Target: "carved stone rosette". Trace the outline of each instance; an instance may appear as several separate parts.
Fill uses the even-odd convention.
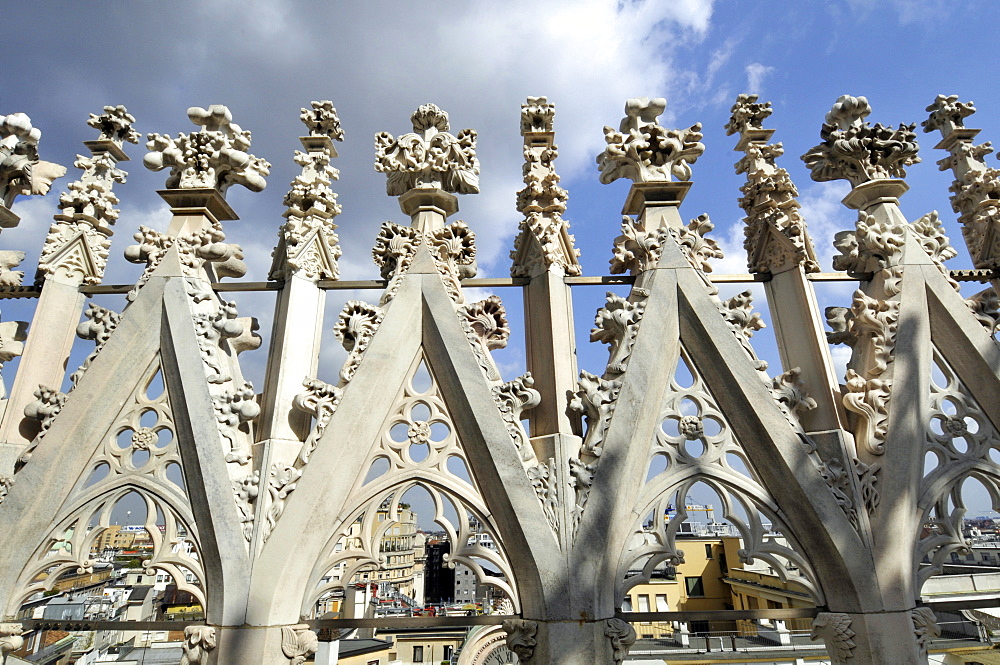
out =
[[[697,123],[686,129],[665,129],[656,121],[668,104],[664,98],[643,98],[627,99],[624,116],[617,131],[607,125],[603,130],[607,147],[597,158],[601,183],[607,184],[624,177],[636,183],[649,182],[668,182],[673,177],[679,180],[690,180],[692,173],[690,165],[702,155],[705,148],[702,143],[701,124]]]
[[[746,173],[747,183],[741,187],[742,196],[738,201],[746,213],[744,246],[747,251],[749,272],[765,274],[781,272],[795,265],[801,265],[806,272],[816,272],[820,270],[814,249],[796,199],[798,193],[787,171],[775,165],[775,158],[784,153],[781,144],[766,144],[771,132],[762,128],[762,121],[771,114],[770,103],[757,103],[757,95],[740,95],[732,108],[732,116],[726,127],[727,134],[740,133],[740,139],[737,149],[745,152],[745,156],[735,164],[736,173]]]
[[[553,163],[558,154],[552,129],[555,107],[544,97],[529,97],[521,112],[521,129],[524,140],[523,152],[525,160],[523,171],[525,187],[517,193],[517,210],[524,215],[510,256],[513,261],[511,272],[512,277],[528,277],[540,271],[553,271],[562,275],[578,275],[582,272],[578,260],[579,250],[575,248],[575,239],[569,232],[569,223],[561,216],[565,212],[568,193],[558,184],[560,180]]]
[[[314,280],[339,278],[338,260],[342,253],[333,219],[343,211],[330,184],[339,178],[339,171],[330,165],[331,159],[337,156],[332,140],[343,140],[343,132],[335,109],[330,101],[313,101],[310,109],[303,109],[300,118],[310,130],[310,135],[299,139],[307,152],[296,151],[294,159],[302,170],[292,183],[284,202],[287,208],[284,215],[287,220],[279,231],[279,242],[274,251],[274,260],[270,272],[270,279],[283,280],[296,272]]]
[[[149,152],[142,161],[149,170],[158,171],[169,168],[170,172],[166,184],[167,189],[192,189],[209,188],[214,189],[224,196],[229,187],[235,184],[243,185],[252,191],[262,191],[266,185],[265,177],[270,173],[270,165],[267,161],[248,153],[251,143],[251,133],[232,122],[232,114],[225,105],[212,105],[207,109],[192,106],[187,112],[189,119],[202,129],[189,134],[179,133],[176,139],[155,133],[148,134],[146,146]]]

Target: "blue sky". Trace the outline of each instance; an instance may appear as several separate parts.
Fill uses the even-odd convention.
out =
[[[373,171],[373,133],[409,131],[408,117],[417,104],[433,101],[450,113],[453,131],[470,126],[478,131],[482,194],[462,197],[459,215],[477,232],[481,276],[507,276],[509,252],[518,221],[513,195],[521,185],[521,140],[518,134],[519,106],[527,95],[547,95],[556,105],[557,167],[571,196],[568,212],[586,274],[605,274],[628,182],[599,185],[594,158],[603,146],[602,126],[617,125],[628,96],[665,96],[670,103],[661,123],[678,127],[703,122],[706,152],[694,166],[694,186],[681,211],[688,219],[708,211],[728,256],[715,269],[723,273],[745,271],[736,154],[723,128],[736,94],[752,91],[773,102],[774,113],[767,123],[787,151],[779,163],[792,174],[824,270],[830,270],[833,232],[853,227],[854,215],[838,203],[848,189],[844,183],[813,183],[798,156],[817,143],[824,114],[840,94],[867,95],[874,110],[869,120],[889,124],[921,122],[936,93],[957,94],[980,109],[966,124],[985,129],[980,139],[1000,138],[1000,97],[992,71],[999,53],[995,36],[976,27],[996,25],[999,13],[994,2],[835,0],[825,2],[583,0],[486,2],[319,2],[232,0],[163,3],[141,0],[126,2],[25,2],[5,1],[4,77],[0,81],[0,113],[26,112],[42,131],[41,158],[69,166],[93,133],[84,120],[107,104],[126,104],[142,133],[190,131],[186,107],[228,104],[237,123],[254,133],[253,152],[273,163],[267,189],[258,195],[233,187],[228,198],[242,219],[226,225],[229,240],[244,245],[252,280],[264,280],[283,211],[281,200],[297,170],[291,158],[302,130],[297,111],[311,100],[330,99],[338,109],[347,137],[339,148],[342,266],[345,280],[378,277],[369,252],[383,220],[405,221],[395,201],[384,194],[384,176]],[[106,283],[132,283],[141,269],[124,261],[121,254],[139,224],[165,229],[168,216],[156,193],[166,176],[142,168],[143,146],[127,146],[129,182],[115,188],[122,202]],[[959,252],[951,267],[970,266],[947,196],[951,175],[937,170],[936,135],[919,134],[923,162],[909,169],[910,190],[901,203],[910,220],[938,209]],[[13,208],[23,219],[19,228],[3,231],[2,248],[27,250],[25,269],[31,275],[59,194],[76,174],[73,168],[47,198],[18,199]],[[603,289],[576,288],[581,368],[600,373],[607,356],[604,346],[584,344]],[[510,348],[497,355],[508,378],[523,371],[517,292],[503,289],[515,332]],[[241,314],[258,316],[267,335],[272,297],[239,297]],[[331,336],[320,376],[333,380],[341,357]],[[264,350],[242,356],[254,384],[261,387]],[[848,304],[852,286],[821,289],[823,304]],[[339,292],[329,297],[330,322],[347,298],[377,299],[379,295]],[[755,337],[760,354],[779,366],[767,330]],[[16,304],[4,303],[4,320],[26,317]]]

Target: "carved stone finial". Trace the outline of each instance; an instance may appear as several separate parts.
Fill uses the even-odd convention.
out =
[[[555,106],[547,101],[547,97],[540,96],[538,97],[528,97],[525,103],[521,105],[521,135],[536,132],[553,132],[553,120],[555,112]]]
[[[208,665],[208,653],[216,648],[217,644],[216,628],[208,626],[187,626],[184,630],[184,640],[182,644],[183,654],[179,665]]]
[[[731,110],[731,118],[725,127],[727,135],[742,133],[749,129],[761,129],[763,121],[772,114],[771,102],[757,103],[758,95],[754,94],[739,94]]]
[[[690,180],[692,173],[690,164],[695,162],[704,152],[705,147],[701,142],[701,124],[697,123],[686,129],[668,130],[658,124],[657,119],[666,108],[666,100],[662,98],[651,99],[643,97],[630,99],[625,104],[625,115],[617,132],[607,125],[604,130],[607,147],[597,158],[601,183],[607,184],[624,177],[636,182],[668,182],[672,176],[680,180]]]
[[[928,133],[936,129],[941,131],[944,135],[950,134],[955,128],[964,128],[964,118],[971,116],[976,112],[974,102],[960,102],[957,95],[947,96],[940,93],[926,109],[930,114],[928,118],[920,124],[924,132]]]
[[[435,189],[453,193],[472,194],[479,192],[479,162],[476,156],[476,131],[469,129],[461,130],[456,136],[449,133],[448,114],[433,104],[426,104],[419,107],[411,116],[414,133],[405,134],[397,138],[385,131],[375,135],[376,154],[375,170],[387,174],[387,195],[400,196],[413,189]]]
[[[300,119],[308,128],[310,136],[324,136],[333,140],[342,141],[345,136],[336,110],[331,100],[311,101],[311,109],[301,108]]]
[[[21,195],[44,195],[49,191],[52,181],[66,174],[66,168],[57,164],[39,160],[37,148],[42,132],[33,126],[29,117],[23,113],[15,113],[0,118],[0,228],[9,228],[15,226],[20,219],[9,210],[16,196]]]
[[[132,128],[135,119],[122,104],[116,106],[104,106],[102,115],[90,114],[87,124],[100,132],[99,140],[111,140],[120,148],[124,142],[138,144],[142,134]]]
[[[914,124],[908,125],[901,124],[896,130],[878,123],[873,126],[863,120],[871,113],[871,108],[866,98],[842,95],[828,112],[820,133],[822,142],[800,157],[811,170],[812,179],[817,181],[848,180],[855,187],[863,183],[874,180],[905,177],[905,167],[920,162]]]
[[[208,109],[194,107],[188,108],[188,117],[200,130],[189,134],[181,133],[175,138],[154,133],[148,135],[147,148],[150,152],[143,158],[144,165],[152,171],[172,169],[165,185],[169,189],[213,188],[223,196],[231,185],[240,184],[253,191],[262,191],[266,185],[265,176],[269,174],[270,163],[247,152],[251,144],[251,133],[232,123],[232,114],[224,105],[211,105]]]

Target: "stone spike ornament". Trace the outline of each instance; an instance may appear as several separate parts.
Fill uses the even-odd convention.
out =
[[[636,183],[670,181],[672,177],[682,181],[690,180],[692,175],[691,165],[704,153],[705,147],[702,143],[701,123],[697,123],[686,129],[664,129],[656,120],[664,111],[668,102],[663,98],[652,98],[643,97],[630,99],[625,103],[625,115],[620,124],[618,132],[608,125],[603,129],[607,147],[597,158],[601,183],[608,184],[620,178],[627,178]]]
[[[251,133],[232,122],[232,114],[225,105],[212,105],[207,109],[192,106],[187,112],[188,118],[202,129],[188,134],[179,133],[176,139],[169,136],[153,133],[147,135],[148,140],[146,146],[149,151],[142,161],[149,170],[158,171],[169,168],[170,174],[166,182],[167,189],[214,189],[224,196],[230,186],[238,184],[258,193],[266,187],[265,176],[269,175],[270,163],[247,152],[251,144]]]
[[[152,544],[145,568],[166,574],[204,608],[204,623],[186,628],[183,663],[303,663],[329,655],[317,625],[346,590],[379,582],[408,595],[418,587],[384,575],[419,556],[400,532],[415,510],[439,524],[453,546],[446,565],[462,565],[495,590],[497,626],[467,636],[461,662],[488,663],[511,651],[534,665],[627,663],[636,621],[696,617],[632,612],[622,602],[671,567],[703,558],[685,543],[703,495],[728,527],[707,552],[716,563],[724,552],[731,574],[712,582],[723,590],[747,571],[771,590],[793,593],[796,618],[809,621],[829,661],[856,665],[926,665],[929,653],[950,649],[924,596],[960,609],[980,586],[965,574],[945,578],[953,592],[930,592],[953,555],[965,549],[970,480],[1000,498],[1000,376],[996,361],[1000,302],[994,288],[965,300],[955,280],[991,281],[993,273],[947,270],[953,251],[936,212],[908,221],[898,207],[904,168],[917,162],[912,127],[870,126],[865,98],[842,97],[828,116],[821,143],[805,159],[817,180],[844,178],[854,185],[843,203],[857,212],[857,224],[834,239],[839,282],[856,280],[848,306],[827,310],[828,339],[808,274],[815,260],[789,175],[777,166],[767,103],[749,94],[737,99],[726,131],[738,137],[750,265],[767,293],[769,312],[759,314],[744,286],[722,297],[707,275],[721,252],[708,215],[680,215],[692,164],[702,151],[699,127],[671,132],[659,126],[664,100],[632,99],[600,159],[602,179],[632,178],[611,268],[635,279],[579,278],[554,162],[553,107],[545,97],[528,98],[519,115],[526,166],[518,212],[548,226],[523,225],[514,260],[525,308],[523,332],[497,295],[468,298],[461,280],[475,274],[476,242],[468,224],[446,221],[478,178],[474,131],[450,135],[446,115],[432,104],[417,109],[412,135],[380,135],[379,166],[410,222],[383,224],[372,252],[385,282],[382,298],[348,299],[332,330],[346,353],[339,369],[322,362],[323,281],[336,276],[335,143],[344,136],[332,102],[313,102],[300,115],[306,127],[270,282],[237,289],[277,291],[265,383],[260,395],[242,374],[238,354],[260,344],[253,322],[220,294],[219,278],[246,270],[239,247],[226,242],[221,220],[236,218],[221,195],[233,183],[262,187],[264,169],[224,107],[191,110],[200,130],[171,140],[151,135],[153,168],[171,169],[171,227],[166,233],[142,226],[125,256],[146,266],[120,313],[92,303],[79,321],[92,276],[116,216],[113,194],[124,145],[137,137],[126,109],[111,106],[88,123],[100,133],[56,216],[60,236],[47,243],[43,289],[19,287],[18,252],[0,253],[0,296],[39,297],[32,325],[0,322],[0,364],[23,353],[0,419],[0,660],[29,641],[18,621],[66,576],[93,572],[99,545],[137,494],[146,510],[137,522]],[[974,105],[941,95],[923,128],[942,130],[955,203],[978,265],[991,267],[998,190],[966,123]],[[605,366],[593,374],[576,368],[573,284],[617,283],[589,326],[591,343],[608,346]],[[511,379],[493,354],[522,334],[527,373]],[[755,585],[744,585],[696,619],[730,620],[722,608],[749,611]],[[766,321],[774,330],[780,359],[756,357],[749,339]],[[74,333],[96,344],[79,369],[66,377]],[[834,372],[827,341],[851,347],[846,377]],[[7,148],[38,139],[24,122],[3,136]],[[756,617],[777,620],[791,613],[755,606]],[[430,499],[409,506],[414,490]]]
[[[935,147],[949,151],[949,156],[937,162],[941,171],[951,169],[955,178],[950,188],[952,208],[959,216],[964,238],[976,268],[996,270],[1000,265],[1000,170],[986,165],[985,157],[994,151],[990,141],[976,145],[972,142],[981,130],[964,127],[964,119],[972,115],[976,110],[973,102],[960,102],[958,96],[939,95],[927,109],[931,115],[921,124],[925,132],[940,130],[942,139]]]
[[[528,97],[526,103],[521,105],[521,132],[524,139],[524,159],[523,174],[525,187],[517,193],[517,210],[526,216],[519,226],[519,232],[510,255],[513,261],[511,277],[527,277],[538,271],[551,271],[563,275],[578,275],[582,272],[578,260],[580,251],[575,248],[575,239],[569,232],[569,222],[563,218],[569,193],[559,185],[560,179],[554,168],[554,161],[558,154],[558,148],[554,142],[553,121],[556,106],[549,103],[546,97]]]
[[[801,157],[811,171],[811,176],[815,181],[847,180],[855,187],[869,181],[905,177],[905,167],[915,164],[920,162],[914,124],[908,125],[900,124],[897,130],[879,123],[871,125],[863,120],[872,112],[867,98],[842,95],[828,112],[820,133],[823,142],[812,148]]]
[[[413,132],[396,137],[386,131],[375,134],[375,170],[387,175],[386,193],[391,196],[400,196],[413,189],[436,189],[457,194],[474,194],[479,192],[479,162],[476,155],[476,131],[464,128],[455,135],[449,134],[449,115],[434,104],[426,104],[419,107],[411,116]]]
[[[309,130],[309,136],[299,138],[307,152],[295,151],[294,161],[303,169],[291,184],[291,188],[284,200],[286,222],[279,231],[279,242],[274,251],[274,260],[270,272],[270,279],[285,280],[293,274],[300,274],[310,279],[334,280],[339,278],[338,260],[342,253],[333,219],[343,211],[330,184],[339,178],[339,171],[329,164],[337,155],[332,140],[343,141],[344,133],[335,109],[331,101],[312,101],[310,109],[302,108],[300,118]]]
[[[802,265],[805,272],[820,272],[816,255],[796,198],[798,193],[787,171],[776,166],[774,159],[784,153],[781,144],[767,144],[773,130],[765,130],[761,124],[771,113],[771,102],[759,103],[756,95],[740,94],[732,108],[730,122],[725,126],[728,136],[738,132],[740,139],[736,149],[746,154],[735,166],[737,174],[746,174],[747,183],[741,187],[740,205],[746,213],[744,247],[747,251],[749,272],[767,274],[783,271],[792,265]]]
[[[11,228],[16,226],[20,218],[9,209],[18,195],[45,195],[50,189],[52,182],[66,173],[66,168],[60,165],[40,160],[38,154],[38,143],[41,137],[41,131],[32,125],[30,118],[25,113],[16,113],[0,117],[0,228]]]

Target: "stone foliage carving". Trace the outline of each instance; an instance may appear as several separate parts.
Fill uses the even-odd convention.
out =
[[[451,298],[458,304],[464,303],[464,296],[460,287],[460,280],[477,274],[475,234],[460,220],[435,230],[423,232],[411,226],[402,226],[387,221],[383,224],[372,253],[374,261],[379,267],[383,279],[390,280],[386,290],[379,304],[383,306],[393,299],[398,290],[402,277],[408,269],[417,250],[422,244],[426,244]]]
[[[852,618],[846,613],[820,612],[813,621],[811,637],[812,640],[823,639],[834,665],[846,665],[853,656],[853,650],[857,647],[852,638],[857,634],[851,629]]]
[[[901,125],[896,129],[879,124],[871,125],[863,120],[871,113],[871,108],[866,98],[843,95],[837,101],[828,114],[820,132],[822,142],[802,156],[815,181],[848,180],[854,187],[872,180],[905,177],[905,168],[920,161],[917,155],[919,149],[914,131],[916,124]]]
[[[932,609],[928,607],[919,607],[911,610],[911,618],[913,623],[917,644],[922,658],[926,658],[930,641],[935,638],[940,637],[942,631],[940,626],[937,622],[935,615]]]
[[[493,387],[492,394],[505,421],[509,432],[523,462],[528,463],[535,463],[535,454],[528,437],[521,423],[522,413],[527,410],[536,406],[540,403],[540,394],[532,388],[534,381],[529,372],[513,380]]]
[[[513,261],[511,272],[512,277],[528,277],[540,271],[552,271],[565,275],[578,275],[582,272],[578,261],[579,250],[575,248],[575,239],[569,232],[569,222],[562,218],[569,195],[559,184],[560,178],[554,168],[554,161],[558,154],[552,129],[555,107],[544,97],[529,97],[526,104],[522,104],[521,129],[524,140],[524,159],[523,172],[525,187],[517,193],[517,210],[524,214],[510,257]]]
[[[658,124],[657,119],[665,110],[667,102],[662,98],[643,98],[628,99],[625,106],[625,115],[617,131],[607,126],[603,129],[607,147],[597,158],[601,183],[608,184],[622,177],[638,182],[670,181],[672,176],[680,180],[690,180],[692,173],[690,165],[702,155],[705,148],[702,143],[701,124],[697,123],[686,129],[667,130]]]
[[[491,356],[491,350],[505,348],[510,334],[505,310],[499,297],[493,294],[487,299],[460,307],[458,311],[459,318],[467,337],[486,376],[491,381],[501,381],[501,376]]]
[[[856,434],[856,441],[872,454],[880,455],[885,452],[884,444],[888,426],[888,404],[891,394],[892,381],[875,378],[867,380],[852,369],[848,369],[845,382],[846,390],[843,403],[847,410],[860,416],[861,422]]]
[[[8,211],[17,195],[44,195],[49,191],[52,182],[66,173],[66,167],[39,159],[37,148],[42,132],[32,125],[30,118],[25,113],[14,113],[0,118],[0,204],[5,209],[0,212],[0,227],[16,226],[19,217]]]
[[[707,214],[703,214],[691,220],[686,227],[676,228],[669,227],[668,231],[684,252],[692,266],[697,270],[707,273],[713,271],[709,259],[724,259],[724,254],[716,241],[707,237],[707,233],[714,229],[714,225]]]
[[[663,250],[663,246],[670,234],[669,229],[659,228],[652,230],[644,230],[638,222],[628,215],[622,215],[622,235],[615,239],[613,249],[613,256],[610,262],[610,271],[613,275],[628,272],[636,274],[656,267]]]
[[[24,644],[23,633],[23,627],[18,623],[0,623],[0,663],[6,663],[8,654],[22,648]]]
[[[232,122],[232,114],[224,105],[212,105],[207,109],[192,106],[187,112],[189,119],[202,129],[189,134],[181,133],[175,138],[155,133],[149,134],[146,146],[149,152],[143,159],[144,165],[151,170],[158,171],[169,168],[171,172],[165,184],[168,189],[212,188],[224,195],[230,186],[238,183],[253,191],[262,191],[266,185],[265,177],[270,173],[270,163],[247,152],[251,144],[251,134]]]
[[[755,273],[776,273],[798,264],[807,272],[816,272],[820,270],[814,249],[796,199],[798,193],[787,171],[776,166],[774,159],[784,153],[781,144],[765,144],[771,132],[762,128],[762,123],[771,113],[770,102],[757,103],[757,95],[739,95],[733,107],[730,121],[726,126],[727,134],[741,133],[740,147],[747,154],[735,165],[737,173],[745,173],[748,181],[740,188],[743,195],[738,201],[746,213],[744,246],[748,256],[748,269]]]
[[[591,330],[590,341],[606,343],[610,348],[610,356],[607,365],[608,374],[623,374],[626,368],[645,307],[645,302],[632,302],[609,291],[606,297],[607,304],[599,310],[595,319],[595,327]]]
[[[535,621],[520,619],[505,619],[502,624],[503,629],[506,633],[506,647],[516,654],[520,663],[529,663],[534,653],[534,649],[537,643],[536,636],[538,625]]]
[[[817,402],[807,394],[800,378],[801,368],[795,367],[777,376],[772,378],[768,386],[771,393],[779,407],[791,423],[795,426],[799,426],[799,413],[817,408]]]
[[[997,329],[1000,324],[1000,298],[998,298],[996,290],[992,287],[990,287],[966,299],[966,304],[979,321],[985,328],[990,335],[994,336]]]
[[[767,362],[758,358],[749,340],[755,332],[766,327],[759,312],[754,312],[752,303],[753,297],[752,292],[748,290],[721,302],[720,310],[724,319],[750,358],[755,368],[759,371],[767,370]]]
[[[120,321],[122,315],[91,302],[84,312],[86,319],[77,326],[77,336],[82,339],[95,341],[95,347],[80,366],[70,377],[74,389],[79,381],[110,337]]]
[[[249,463],[252,456],[249,441],[238,435],[237,430],[257,417],[260,413],[253,387],[249,382],[245,382],[240,386],[228,389],[220,395],[213,397],[213,402],[222,437],[227,443],[229,450],[226,455],[226,462],[235,462],[241,465]]]
[[[308,463],[310,457],[323,434],[329,421],[339,404],[343,393],[340,388],[315,379],[306,379],[303,384],[306,390],[296,396],[293,400],[294,407],[315,417],[315,422],[300,451],[299,459],[302,464]]]
[[[285,626],[281,628],[282,636],[281,646],[283,654],[290,660],[290,665],[301,665],[318,650],[318,635],[304,624],[293,626]]]
[[[435,188],[454,193],[473,194],[479,192],[479,162],[476,156],[476,131],[469,129],[462,130],[456,135],[450,135],[448,114],[433,104],[426,104],[419,107],[411,116],[413,131],[397,138],[386,132],[381,132],[375,135],[376,158],[374,170],[387,174],[387,195],[398,196],[414,188]]]
[[[184,630],[184,640],[182,644],[183,654],[179,665],[208,665],[208,653],[217,647],[217,635],[215,627],[207,626],[186,626]]]
[[[342,385],[350,381],[359,367],[369,343],[382,321],[385,313],[382,309],[357,300],[350,300],[345,305],[333,329],[334,334],[350,354],[339,372]]]
[[[619,665],[625,660],[630,649],[637,639],[637,633],[633,626],[629,623],[621,619],[615,617],[606,620],[604,633],[611,643],[614,664]]]

